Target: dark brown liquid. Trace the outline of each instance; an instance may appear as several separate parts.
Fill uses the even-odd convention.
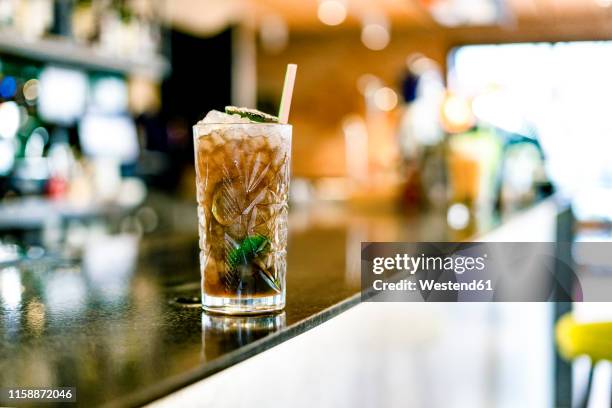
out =
[[[207,295],[227,297],[248,297],[270,296],[281,292],[284,283],[287,230],[287,200],[289,175],[290,137],[284,137],[276,130],[264,125],[237,125],[216,128],[196,138],[196,162],[198,210],[200,237],[200,261],[203,277],[203,290]]]

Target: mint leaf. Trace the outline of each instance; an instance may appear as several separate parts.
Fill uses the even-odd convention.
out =
[[[230,268],[234,269],[241,265],[248,265],[256,256],[266,253],[269,247],[269,242],[267,238],[261,235],[257,235],[253,236],[249,236],[243,240],[241,244],[238,247],[231,250],[227,256],[227,262]]]

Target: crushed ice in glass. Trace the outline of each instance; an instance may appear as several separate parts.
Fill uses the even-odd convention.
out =
[[[211,110],[198,124],[208,124],[231,123],[253,123],[247,118],[242,117],[236,114],[231,115],[226,113],[215,110]]]

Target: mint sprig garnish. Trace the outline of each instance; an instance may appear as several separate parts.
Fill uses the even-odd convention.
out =
[[[235,269],[240,265],[246,265],[252,262],[254,258],[267,252],[269,246],[269,242],[267,238],[261,235],[255,235],[253,236],[249,236],[243,240],[239,246],[231,250],[227,256],[227,261],[228,265],[231,269]]]
[[[245,108],[244,107],[226,106],[225,111],[226,114],[234,115],[238,115],[244,118],[246,118],[254,122],[263,123],[278,123],[278,118],[274,116],[268,114],[255,109]]]

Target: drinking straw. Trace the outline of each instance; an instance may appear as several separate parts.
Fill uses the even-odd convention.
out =
[[[281,99],[279,112],[278,116],[279,120],[279,123],[284,124],[288,123],[290,108],[296,73],[297,68],[297,64],[288,64],[287,67]]]

